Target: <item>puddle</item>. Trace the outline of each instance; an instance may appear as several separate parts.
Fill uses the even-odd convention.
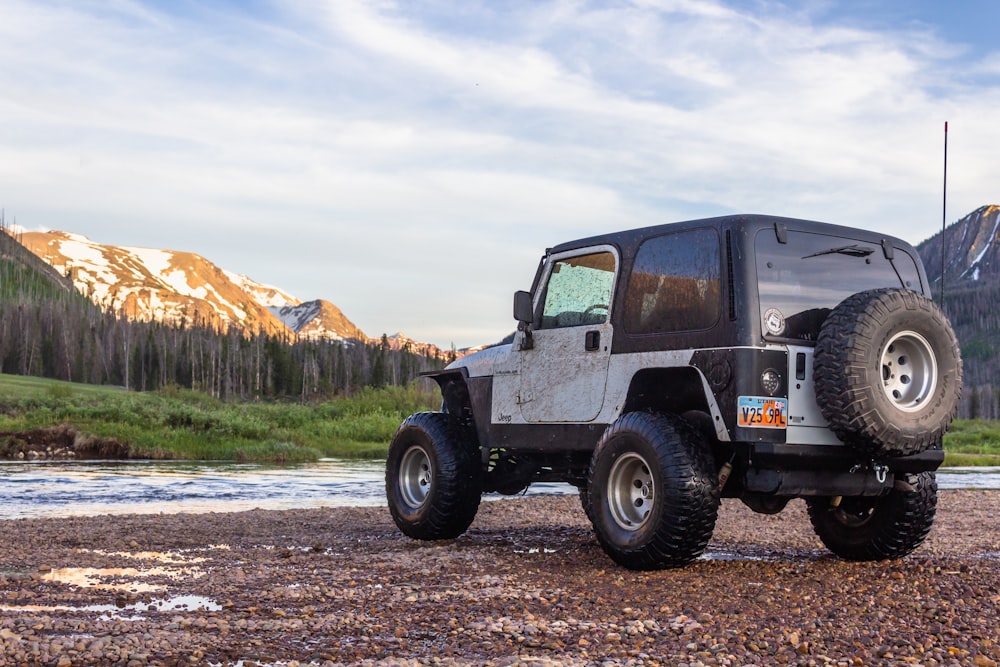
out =
[[[166,585],[150,583],[142,580],[151,577],[161,577],[178,578],[182,576],[199,577],[204,575],[203,571],[188,568],[178,569],[162,567],[140,568],[58,568],[41,574],[41,580],[97,590],[119,590],[132,593],[157,592],[166,590]],[[126,581],[113,581],[125,578]]]
[[[90,553],[109,556],[116,556],[135,559],[146,560],[153,560],[168,564],[179,564],[186,565],[204,562],[208,558],[200,557],[192,557],[184,555],[180,552],[112,552],[100,550],[86,550]],[[210,546],[206,549],[228,549],[228,546]]]
[[[0,611],[7,612],[76,612],[99,613],[102,620],[117,618],[123,620],[142,620],[146,612],[191,611],[220,611],[223,607],[209,598],[197,595],[180,595],[146,603],[140,602],[124,605],[111,604],[91,605],[77,607],[66,605],[54,605],[50,606],[38,605],[8,606],[0,604]]]
[[[121,591],[131,593],[159,593],[167,590],[167,584],[150,582],[149,578],[162,577],[172,580],[198,579],[206,574],[198,565],[208,559],[204,557],[190,556],[182,552],[113,552],[97,550],[81,550],[81,552],[157,563],[149,567],[142,566],[105,568],[83,567],[56,568],[39,573],[39,578],[44,581],[101,591]],[[46,606],[0,606],[0,612],[46,612],[65,611],[98,613],[103,618],[119,618],[125,620],[140,620],[147,612],[186,611],[219,611],[223,607],[206,596],[186,594],[171,596],[146,602],[92,605],[77,607],[64,605]],[[209,548],[220,549],[229,549],[224,545],[218,545]]]
[[[105,568],[77,567],[57,568],[41,573],[41,580],[97,590],[118,590],[135,593],[159,592],[167,589],[166,584],[152,583],[145,580],[154,577],[163,577],[174,579],[204,577],[205,571],[196,566],[208,559],[201,557],[191,557],[179,553],[163,552],[107,552],[99,550],[83,550],[87,553],[146,561],[153,561],[159,564],[149,567],[125,567]]]
[[[751,555],[734,551],[721,550],[717,549],[711,549],[704,552],[697,560],[720,561],[757,561],[774,560],[774,559],[759,555]]]

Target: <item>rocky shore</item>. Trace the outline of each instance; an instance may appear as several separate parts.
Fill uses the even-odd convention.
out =
[[[874,563],[847,563],[825,552],[813,534],[800,500],[775,516],[755,515],[737,501],[725,500],[714,538],[704,558],[684,569],[639,574],[616,567],[599,548],[576,497],[529,497],[485,502],[468,534],[445,543],[417,543],[398,534],[385,508],[366,508],[24,519],[0,522],[0,665],[234,665],[417,664],[882,665],[969,665],[993,667],[1000,661],[1000,491],[942,491],[936,525],[925,545],[905,560]]]
[[[90,459],[112,459],[149,458],[150,453],[134,451],[131,445],[113,439],[85,434],[66,424],[56,426],[17,431],[0,431],[0,459],[20,461]]]

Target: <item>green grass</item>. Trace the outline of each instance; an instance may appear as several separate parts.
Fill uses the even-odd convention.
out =
[[[124,390],[119,388],[66,382],[41,378],[15,375],[0,374],[0,401],[5,402],[10,399],[29,398],[34,398],[83,395],[95,397],[103,397],[122,393]]]
[[[365,389],[350,397],[306,405],[295,403],[236,403],[220,401],[202,393],[176,388],[147,393],[19,376],[0,375],[0,431],[13,432],[67,425],[82,435],[85,442],[126,445],[132,458],[298,462],[312,461],[322,457],[353,458],[384,458],[391,437],[402,420],[411,413],[436,408],[441,403],[438,391],[415,384],[405,388]],[[8,447],[13,436],[0,436],[0,447]]]
[[[1000,421],[992,420],[955,420],[944,440],[945,457],[944,466],[1000,466]]]

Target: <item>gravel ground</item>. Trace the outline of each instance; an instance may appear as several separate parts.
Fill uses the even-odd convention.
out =
[[[433,544],[411,541],[397,532],[385,508],[363,508],[27,519],[0,522],[0,665],[43,664],[193,665],[418,664],[909,665],[998,665],[1000,654],[1000,491],[941,491],[937,522],[926,544],[905,560],[849,564],[828,554],[813,535],[800,500],[776,516],[756,515],[732,499],[724,502],[715,535],[704,558],[683,569],[640,574],[617,567],[601,552],[575,496],[517,498],[484,503],[469,533],[457,540]]]

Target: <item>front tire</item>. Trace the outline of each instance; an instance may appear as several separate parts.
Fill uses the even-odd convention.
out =
[[[592,459],[587,489],[588,513],[602,548],[617,563],[630,569],[645,570],[682,567],[700,556],[710,540],[717,517],[719,501],[714,491],[717,484],[711,453],[699,433],[678,418],[650,412],[636,412],[624,415],[608,427],[597,446]]]
[[[478,462],[471,448],[458,429],[450,425],[448,415],[436,411],[412,414],[399,427],[390,445],[386,467],[386,494],[391,515],[402,532],[412,538],[423,540],[452,539],[464,533],[475,518],[481,499],[481,492]]]
[[[922,544],[932,527],[936,511],[937,489],[936,479],[933,471],[911,476],[906,484],[913,489],[895,488],[887,495],[878,497],[844,497],[837,507],[832,506],[829,498],[807,499],[807,505],[809,518],[817,535],[829,550],[844,559],[854,561],[868,561],[900,558],[910,553]]]

